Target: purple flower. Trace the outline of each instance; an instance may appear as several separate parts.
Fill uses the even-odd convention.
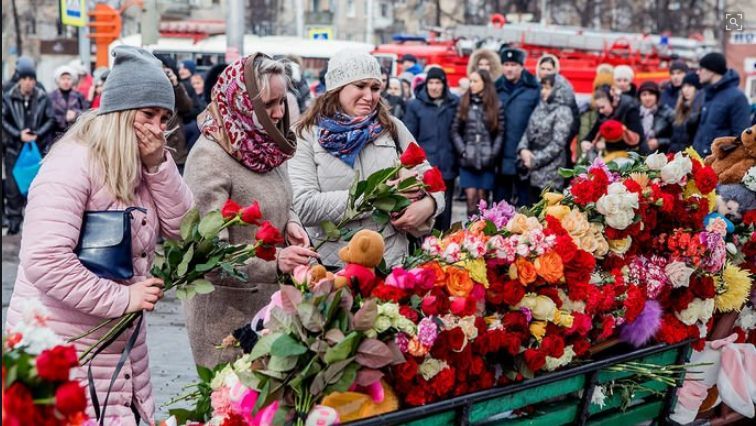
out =
[[[400,332],[396,335],[395,340],[395,342],[397,346],[402,353],[406,353],[408,349],[409,342],[409,338],[408,337],[405,333],[401,332]]]
[[[519,309],[526,317],[527,322],[529,323],[531,322],[533,318],[532,311],[528,308],[523,307]]]
[[[702,232],[699,237],[701,242],[707,249],[710,253],[710,256],[702,258],[701,268],[708,272],[716,272],[722,269],[726,260],[726,246],[721,234],[713,232]]]
[[[499,229],[504,228],[510,219],[515,215],[516,211],[514,207],[505,201],[494,203],[489,209],[486,200],[480,200],[479,207],[480,215],[475,215],[470,218],[471,221],[482,220],[487,220],[492,222]]]
[[[427,317],[422,319],[418,325],[418,340],[427,348],[431,348],[438,335],[438,329],[435,323],[431,317]]]

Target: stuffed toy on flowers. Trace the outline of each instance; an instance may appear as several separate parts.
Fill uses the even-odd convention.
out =
[[[375,268],[380,265],[383,259],[385,247],[385,243],[382,235],[375,231],[363,229],[357,232],[352,238],[347,245],[339,250],[339,257],[345,264],[344,268],[335,275],[335,286],[338,288],[353,284],[353,290],[359,290],[360,294],[369,295],[375,285],[376,273],[375,275]]]
[[[748,172],[750,168],[756,166],[756,125],[744,130],[738,137],[721,137],[714,140],[711,147],[712,154],[705,158],[705,164],[711,166],[719,177],[719,181],[723,184],[736,183],[740,183]]]

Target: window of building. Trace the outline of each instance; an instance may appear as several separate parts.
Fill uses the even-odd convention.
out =
[[[389,5],[386,3],[381,3],[380,6],[380,16],[384,18],[388,18],[389,16]]]
[[[353,0],[348,0],[347,3],[347,16],[351,18],[357,17],[356,16],[356,8],[355,1]]]

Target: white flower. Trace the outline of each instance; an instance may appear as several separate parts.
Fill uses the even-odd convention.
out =
[[[552,371],[558,368],[570,363],[575,355],[572,345],[569,345],[564,348],[564,352],[561,357],[557,358],[546,356],[546,362],[545,369],[548,371]]]
[[[464,333],[468,340],[474,340],[478,335],[478,330],[475,324],[475,316],[468,316],[461,319],[458,324]]]
[[[714,299],[709,299],[703,300],[696,297],[688,306],[686,309],[680,312],[675,312],[676,317],[685,324],[690,326],[695,324],[699,321],[704,324],[712,317],[714,309]]]
[[[379,315],[384,315],[392,319],[399,316],[399,308],[397,304],[393,303],[386,303],[379,306],[378,311]]]
[[[661,168],[661,177],[665,184],[681,184],[684,177],[688,175],[692,170],[692,161],[681,153],[677,153],[673,161]]]
[[[439,241],[437,237],[433,236],[428,236],[424,241],[422,245],[422,250],[433,256],[437,256],[441,251]]]
[[[373,327],[373,329],[377,331],[379,333],[385,332],[387,330],[392,326],[392,322],[390,318],[386,316],[382,315],[381,315],[379,316],[378,316]]]
[[[226,383],[226,379],[231,376],[236,377],[236,376],[231,365],[228,365],[219,372],[214,376],[210,383],[211,389],[216,390],[218,389]]]
[[[742,183],[751,191],[756,192],[756,166],[752,166],[748,171],[742,179]]]
[[[667,158],[665,154],[656,152],[656,153],[650,155],[646,158],[645,163],[649,168],[649,169],[657,171],[661,170],[668,162]]]
[[[741,328],[745,331],[748,331],[756,328],[756,311],[752,307],[746,306],[741,312],[738,317],[736,321],[735,325]]]
[[[591,399],[591,404],[595,405],[603,409],[606,403],[605,401],[607,397],[606,392],[604,386],[598,385],[594,387],[593,393]]]
[[[22,338],[17,347],[25,348],[24,351],[32,355],[38,355],[43,351],[65,343],[63,339],[57,335],[49,328],[39,326],[33,323],[19,327],[15,331],[21,332]]]
[[[701,305],[699,317],[699,321],[705,324],[712,318],[714,311],[715,305],[715,301],[712,297],[711,299],[699,300]]]
[[[635,216],[634,209],[639,208],[638,194],[629,192],[622,183],[616,182],[608,186],[607,194],[601,197],[596,204],[596,208],[601,214],[605,216],[607,224],[615,229],[622,230],[631,225]]]
[[[442,259],[448,263],[455,263],[461,260],[461,249],[458,243],[450,243],[441,255]]]
[[[401,315],[395,319],[392,325],[397,329],[411,336],[415,336],[417,334],[416,325],[410,320]]]
[[[434,377],[441,371],[446,368],[448,368],[448,364],[444,361],[428,357],[419,365],[418,370],[425,380],[428,381]]]
[[[676,288],[685,287],[689,286],[691,276],[695,269],[689,267],[683,262],[676,261],[668,264],[665,268],[665,272],[672,286]]]

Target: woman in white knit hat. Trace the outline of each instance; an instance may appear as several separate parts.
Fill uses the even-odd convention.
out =
[[[400,155],[414,138],[401,121],[391,116],[385,104],[381,102],[381,71],[378,61],[366,52],[340,51],[329,62],[326,77],[326,93],[317,99],[301,119],[296,131],[298,138],[297,152],[289,164],[289,171],[294,192],[294,207],[315,245],[324,240],[325,234],[319,224],[325,220],[338,222],[346,212],[349,189],[357,174],[362,179],[377,171],[395,165]],[[384,228],[369,217],[347,224],[347,228],[381,230],[386,242],[385,260],[389,265],[398,263],[408,252],[408,233],[417,234],[420,229],[429,229],[434,217],[441,213],[444,207],[443,195],[415,192],[406,196],[414,201],[403,213]],[[324,243],[318,252],[324,265],[339,265],[338,249],[346,243]],[[420,174],[431,166],[426,162],[418,167]]]
[[[617,91],[617,95],[628,95],[634,98],[636,97],[636,87],[633,82],[634,76],[634,71],[629,65],[620,65],[615,67],[613,71],[614,81],[614,85]]]

